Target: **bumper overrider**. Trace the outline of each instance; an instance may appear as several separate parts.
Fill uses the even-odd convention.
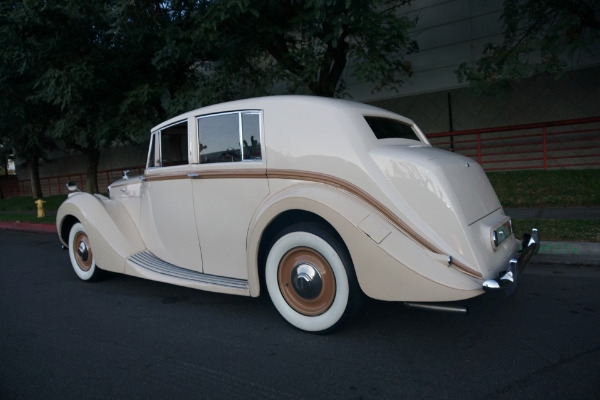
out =
[[[533,228],[531,235],[528,234],[524,235],[523,239],[522,250],[518,259],[511,259],[507,270],[500,273],[498,278],[486,280],[483,284],[483,290],[487,292],[498,292],[503,291],[507,295],[512,295],[516,289],[519,275],[524,269],[532,258],[539,250],[540,245],[537,228]]]

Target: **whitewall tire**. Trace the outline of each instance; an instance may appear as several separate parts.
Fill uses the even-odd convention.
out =
[[[268,253],[265,268],[265,281],[269,295],[278,312],[292,325],[302,330],[317,333],[324,333],[336,329],[357,311],[362,294],[358,286],[349,254],[343,245],[326,229],[317,223],[300,223],[288,227],[276,237]]]
[[[91,243],[82,224],[78,222],[72,226],[69,236],[69,254],[72,265],[75,272],[80,279],[86,281],[93,281],[99,278],[100,270],[96,265],[93,255]]]

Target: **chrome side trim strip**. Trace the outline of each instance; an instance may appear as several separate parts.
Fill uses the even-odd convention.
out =
[[[143,180],[150,181],[172,180],[181,179],[264,179],[267,177],[264,169],[231,170],[201,170],[199,169],[192,172],[183,172],[172,174],[159,174],[145,175]]]
[[[154,256],[147,251],[141,251],[129,257],[127,260],[133,264],[149,271],[170,277],[197,282],[205,284],[244,290],[249,290],[248,280],[224,277],[206,274],[181,268],[160,259]]]

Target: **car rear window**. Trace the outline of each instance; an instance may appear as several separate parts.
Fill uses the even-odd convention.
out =
[[[419,138],[410,125],[394,119],[382,117],[365,116],[364,118],[377,138],[378,139],[398,138],[403,139],[420,140]]]

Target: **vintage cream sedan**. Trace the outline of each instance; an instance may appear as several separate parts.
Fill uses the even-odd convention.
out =
[[[363,295],[382,300],[430,304],[466,299],[490,291],[513,292],[519,274],[539,246],[536,230],[524,238],[522,253],[518,254],[521,243],[513,235],[511,223],[481,167],[471,159],[433,147],[413,121],[394,113],[355,102],[303,96],[275,96],[230,102],[198,109],[168,120],[152,129],[147,166],[142,177],[124,177],[109,186],[109,197],[73,191],[60,207],[56,221],[61,242],[68,248],[72,266],[81,280],[95,280],[101,269],[193,288],[231,294],[257,296],[265,289],[279,313],[293,326],[306,331],[323,333],[333,330],[357,312]]]

